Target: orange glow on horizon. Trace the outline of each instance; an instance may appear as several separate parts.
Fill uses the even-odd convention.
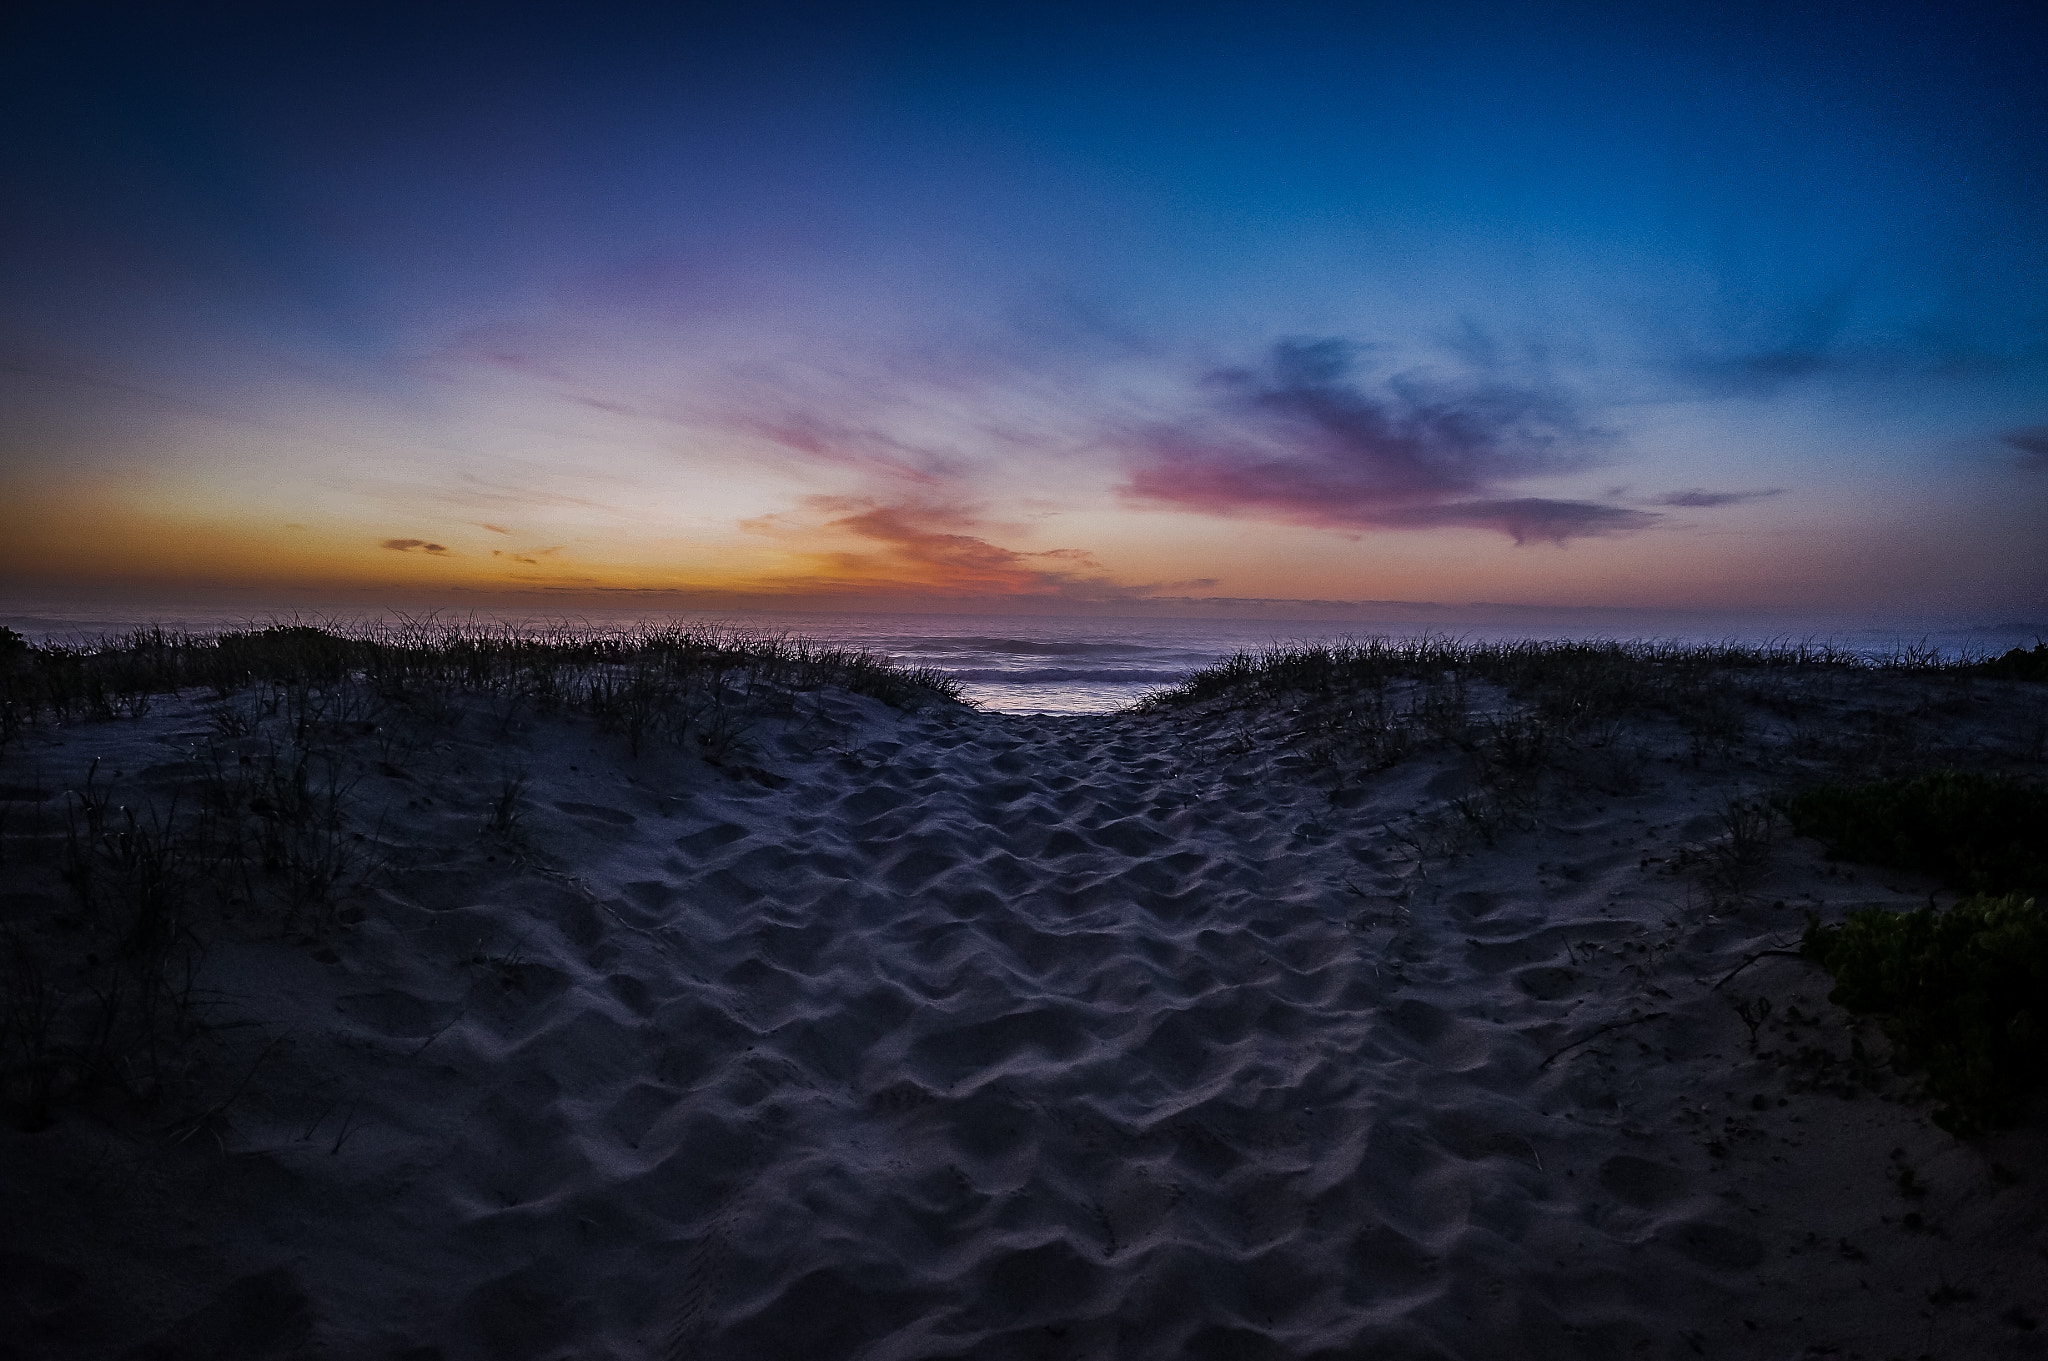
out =
[[[1853,533],[1786,533],[1782,525],[1709,534],[1656,531],[1519,547],[1500,534],[1465,528],[1354,533],[1103,505],[1007,520],[941,503],[814,495],[746,520],[699,523],[680,533],[651,508],[637,520],[558,512],[546,517],[438,504],[431,514],[387,514],[373,507],[225,501],[194,485],[50,479],[31,485],[0,486],[8,510],[0,568],[15,591],[70,588],[312,592],[366,599],[646,600],[685,608],[894,609],[1005,602],[1042,611],[1182,608],[1209,598],[1238,607],[1381,601],[1761,610],[1880,606],[1911,598],[1914,573],[1943,552],[1966,574],[1972,554],[1996,562],[1997,536],[1941,536],[1938,521],[1918,554],[1881,554]]]

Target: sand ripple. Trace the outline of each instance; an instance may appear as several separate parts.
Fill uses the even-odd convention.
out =
[[[427,838],[329,966],[274,948],[223,962],[252,1007],[295,1018],[299,1059],[238,1116],[221,1151],[271,1170],[240,1205],[243,1273],[207,1298],[148,1355],[311,1355],[463,1358],[1598,1357],[1798,1354],[1798,1288],[1850,1319],[1873,1273],[1820,1184],[1835,1171],[1799,1128],[1743,1112],[1775,1112],[1745,1061],[1743,1027],[1706,983],[1791,924],[1779,915],[1709,915],[1660,866],[1705,833],[1697,786],[1654,787],[1631,806],[1599,795],[1518,842],[1424,848],[1418,819],[1471,784],[1458,752],[1434,752],[1332,793],[1297,774],[1276,744],[1233,750],[1222,720],[1017,717],[937,709],[904,717],[868,701],[825,695],[802,721],[758,734],[747,766],[608,752],[588,729],[538,726],[515,751],[477,737],[406,788],[483,809],[511,759],[532,782],[520,847]],[[1914,1137],[1897,1111],[1830,1124],[1848,1148]],[[1813,1250],[1765,1197],[1798,1205],[1842,1251]],[[15,1274],[51,1299],[82,1285],[26,1257]],[[1763,1312],[1782,1335],[1740,1325]]]

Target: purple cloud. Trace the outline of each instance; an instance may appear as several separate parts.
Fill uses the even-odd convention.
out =
[[[1502,484],[1528,476],[1577,470],[1595,464],[1613,441],[1585,421],[1562,393],[1489,381],[1455,385],[1399,375],[1370,390],[1353,378],[1357,348],[1338,340],[1281,341],[1264,368],[1227,370],[1210,376],[1214,407],[1201,419],[1151,427],[1124,442],[1133,464],[1121,491],[1128,499],[1219,514],[1348,529],[1459,526],[1493,529],[1523,543],[1610,534],[1643,528],[1660,517],[1651,512],[1592,502],[1501,496]]]

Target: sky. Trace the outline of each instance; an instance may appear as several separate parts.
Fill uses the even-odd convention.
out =
[[[0,34],[0,584],[12,596],[155,593],[433,603],[1075,612],[1275,611],[1379,600],[2037,618],[2048,610],[2048,20],[2037,5],[660,5],[99,5],[25,6]]]

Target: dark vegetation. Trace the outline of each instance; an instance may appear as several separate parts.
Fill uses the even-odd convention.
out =
[[[950,677],[897,667],[876,655],[786,639],[667,629],[621,635],[537,637],[431,625],[357,633],[292,624],[206,636],[150,629],[81,646],[36,646],[0,629],[0,759],[0,842],[0,1111],[26,1129],[47,1125],[62,1108],[115,1104],[146,1113],[176,1111],[201,1089],[217,998],[203,984],[203,963],[225,933],[298,939],[312,946],[365,911],[358,900],[392,854],[379,816],[362,807],[356,788],[368,772],[403,778],[409,760],[464,722],[504,735],[526,716],[579,713],[638,752],[654,743],[690,750],[714,763],[744,760],[752,726],[794,712],[795,695],[832,686],[901,706],[959,700]],[[97,761],[56,777],[45,768],[55,737],[68,726],[141,719],[170,695],[188,704],[198,693],[204,730],[176,734],[184,758],[117,779]],[[479,830],[504,841],[517,835],[520,781],[510,776]],[[23,761],[23,738],[38,728],[54,740]]]
[[[1903,1057],[1925,1069],[1929,1093],[1942,1103],[1934,1118],[1957,1134],[2018,1121],[2048,1072],[2048,917],[2038,904],[2048,897],[2048,789],[2007,777],[1944,769],[1909,779],[1817,788],[1789,800],[1794,828],[1823,842],[1834,856],[1930,875],[1971,896],[1942,913],[1931,907],[1908,913],[1866,909],[1835,925],[1809,924],[1803,949],[1835,978],[1832,1000],[1853,1013],[1876,1015]]]
[[[1796,795],[1786,805],[1795,831],[1821,841],[1835,857],[1926,874],[1966,893],[2020,893],[2048,900],[2048,789],[2008,776],[1956,770],[1938,770],[1914,778],[1824,786]]]
[[[1941,1103],[1933,1119],[1952,1132],[1963,1135],[2021,1119],[2048,1070],[2048,916],[2033,898],[1979,894],[1938,913],[1931,907],[1908,913],[1866,909],[1835,925],[1810,924],[1804,950],[1831,973],[1837,983],[1830,1000],[1856,1014],[1875,1014],[1903,1058],[1925,1069],[1928,1092]]]
[[[1983,662],[1975,668],[1978,674],[1993,678],[2034,682],[2048,682],[2048,643],[2038,643],[2031,649],[2014,648],[1997,658]]]

